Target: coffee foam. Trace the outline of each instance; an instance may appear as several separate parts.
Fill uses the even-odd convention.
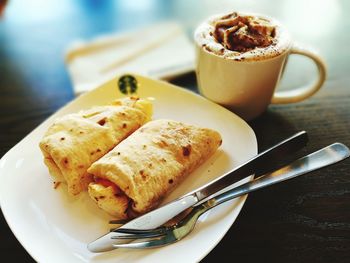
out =
[[[225,48],[222,44],[217,41],[214,36],[215,22],[223,17],[228,14],[223,14],[215,15],[211,17],[199,25],[195,32],[194,36],[195,42],[207,51],[221,57],[238,61],[254,61],[266,59],[275,57],[283,53],[290,48],[291,44],[290,37],[287,31],[279,22],[272,18],[256,14],[237,13],[238,15],[245,16],[252,16],[265,19],[269,21],[271,25],[275,27],[275,36],[272,44],[266,47],[257,47],[251,50],[244,52],[233,51]]]

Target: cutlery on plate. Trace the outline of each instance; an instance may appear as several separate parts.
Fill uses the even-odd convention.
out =
[[[275,163],[281,160],[287,155],[295,152],[305,146],[308,141],[308,137],[306,131],[301,131],[270,148],[255,156],[246,162],[236,168],[213,181],[165,205],[161,207],[132,220],[118,229],[152,229],[162,225],[185,210],[204,201],[220,191],[244,178],[252,175],[256,173],[261,173],[275,168]],[[114,245],[115,241],[111,238],[126,235],[122,233],[111,232],[104,235],[92,242],[88,244],[88,249],[92,252],[102,252],[115,249]]]
[[[118,248],[150,248],[164,246],[179,241],[189,234],[193,230],[198,219],[201,215],[216,206],[232,199],[251,192],[306,174],[313,171],[336,163],[350,156],[350,150],[344,145],[340,143],[335,143],[299,159],[273,172],[261,176],[249,182],[233,188],[210,199],[200,204],[195,205],[189,214],[174,226],[166,227],[161,227],[149,230],[131,229],[121,228],[114,231],[118,233],[128,234],[122,237],[117,235],[111,238],[119,241],[112,246]]]

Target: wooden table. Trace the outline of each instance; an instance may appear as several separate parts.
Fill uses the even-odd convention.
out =
[[[323,88],[309,100],[293,105],[270,106],[266,113],[249,123],[256,133],[260,150],[300,130],[307,130],[311,141],[301,155],[335,142],[341,142],[350,145],[350,93],[349,89],[350,71],[349,2],[345,0],[335,1],[328,0],[320,1],[214,1],[210,4],[206,1],[139,1],[52,1],[51,5],[44,1],[27,1],[10,0],[4,16],[0,21],[0,156],[4,154],[27,134],[55,111],[74,98],[71,84],[63,60],[63,51],[69,43],[77,38],[88,38],[104,33],[134,28],[168,18],[179,20],[190,35],[201,19],[211,14],[227,10],[249,10],[274,16],[283,22],[290,30],[294,38],[316,48],[325,59],[328,66],[328,78]],[[226,254],[237,262],[349,262],[350,254],[350,159],[343,162],[284,184],[280,184],[250,195],[240,215],[223,239],[207,256],[202,262],[222,261]],[[1,255],[10,255],[13,262],[33,261],[18,242],[1,215],[0,248]],[[288,77],[282,82],[282,86],[290,87],[303,84],[312,76],[312,67],[306,61],[294,59],[287,73]],[[173,82],[196,91],[195,74],[188,74]]]

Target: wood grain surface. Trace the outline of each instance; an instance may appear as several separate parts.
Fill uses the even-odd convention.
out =
[[[86,39],[105,33],[131,29],[169,18],[179,21],[191,36],[193,30],[200,20],[212,14],[228,10],[247,10],[274,16],[287,26],[295,39],[317,49],[328,65],[328,75],[325,85],[315,96],[301,103],[286,105],[271,105],[263,115],[249,123],[256,133],[260,151],[300,130],[306,130],[310,138],[309,144],[299,155],[305,154],[338,141],[350,146],[350,39],[349,0],[300,1],[202,1],[67,1],[29,1],[9,0],[0,23],[0,157],[50,115],[75,97],[63,59],[64,49],[76,38]],[[350,159],[332,166],[309,174],[284,184],[280,184],[250,195],[239,216],[223,239],[202,261],[207,262],[225,261],[226,255],[235,262],[349,262],[350,254]],[[0,215],[0,254],[12,257],[10,262],[29,262],[34,261],[15,238],[4,219]],[[280,87],[288,88],[305,83],[311,79],[315,71],[311,64],[301,58],[292,58]],[[195,75],[190,73],[171,82],[197,92]]]

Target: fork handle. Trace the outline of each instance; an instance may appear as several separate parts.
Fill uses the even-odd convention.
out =
[[[283,181],[288,180],[338,162],[350,156],[350,150],[343,144],[339,143],[335,143],[297,160],[288,165],[281,168],[271,173],[266,174],[246,183],[227,191],[208,200],[204,203],[200,203],[206,208],[204,212],[222,203],[243,195],[266,187]]]

